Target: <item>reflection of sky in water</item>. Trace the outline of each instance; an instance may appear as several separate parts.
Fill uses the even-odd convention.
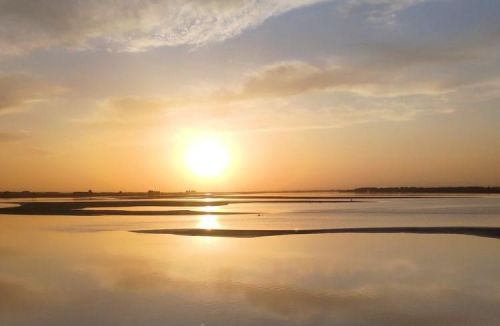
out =
[[[222,211],[219,206],[203,206],[199,207],[181,206],[130,206],[126,207],[97,207],[83,208],[82,210],[113,210],[136,211],[165,211],[182,210],[186,210],[202,212],[213,212]],[[230,210],[224,210],[229,212]],[[232,210],[235,211],[237,210]]]
[[[368,217],[363,217],[362,211],[375,208],[381,212],[389,211],[385,203],[352,207],[350,213],[330,213],[329,218],[309,212],[302,217],[297,211],[307,211],[307,204],[287,208],[295,213],[287,217],[284,213],[244,216],[177,216],[157,217],[119,216],[85,217],[0,216],[0,325],[139,325],[336,325],[497,325],[500,315],[500,240],[454,235],[311,235],[274,237],[251,239],[208,238],[138,234],[123,231],[129,229],[191,227],[244,227],[260,229],[269,226],[305,226],[335,223],[329,220],[353,218],[351,224],[361,226],[371,218],[403,224],[417,218],[416,207],[421,204],[424,211],[448,206],[452,213],[443,212],[423,214],[424,219],[438,218],[442,221],[461,221],[468,218],[468,225],[487,223],[500,225],[494,201],[472,201],[465,211],[470,213],[456,217],[453,213],[458,201],[452,200],[443,202],[427,201],[418,203],[406,201],[392,203],[394,210],[389,219],[385,213],[368,213]],[[334,205],[333,211],[349,209]]]
[[[170,207],[151,206],[135,207],[115,207],[107,208],[113,210],[120,209],[134,211],[154,211],[189,210],[210,213],[217,216],[223,228],[297,229],[372,226],[500,226],[500,196],[480,197],[471,198],[441,198],[372,200],[359,203],[239,203],[222,206],[213,206],[191,207],[186,206]],[[119,218],[125,229],[155,228],[191,228],[196,226],[198,217],[194,216],[159,216],[149,217],[141,217]],[[239,212],[250,212],[256,214],[242,215],[217,215],[218,212],[226,213]],[[97,224],[104,220],[101,218],[92,220]],[[114,216],[113,221],[119,220]]]

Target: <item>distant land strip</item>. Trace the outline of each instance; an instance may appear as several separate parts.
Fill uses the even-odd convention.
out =
[[[148,216],[153,215],[225,215],[258,214],[255,212],[220,212],[214,211],[210,212],[189,210],[190,209],[180,210],[148,211],[135,211],[119,209],[126,207],[178,207],[203,207],[224,206],[232,204],[273,203],[352,203],[360,201],[349,200],[345,198],[342,200],[260,200],[215,201],[185,200],[126,200],[104,201],[79,201],[57,202],[17,202],[18,206],[0,208],[0,214],[21,215],[72,215],[83,216],[106,215],[144,215]],[[111,208],[118,208],[111,210],[101,208]]]
[[[151,190],[147,192],[124,192],[120,191],[114,192],[93,192],[92,190],[81,192],[43,192],[21,191],[0,191],[0,198],[80,198],[103,197],[116,197],[161,198],[166,197],[170,198],[199,197],[220,197],[238,195],[250,195],[267,194],[271,193],[276,194],[299,193],[336,193],[377,193],[422,194],[426,193],[431,194],[500,194],[500,186],[485,187],[479,186],[462,186],[458,187],[365,187],[350,189],[339,189],[305,190],[254,191],[232,192],[199,192],[195,191],[177,192],[163,192]]]
[[[368,228],[346,228],[324,229],[285,230],[255,230],[233,229],[164,229],[136,230],[130,231],[136,233],[159,234],[164,234],[188,236],[220,237],[243,238],[251,238],[271,236],[290,235],[323,234],[357,233],[376,234],[390,234],[401,233],[424,234],[445,234],[474,236],[500,239],[500,227],[370,227]]]

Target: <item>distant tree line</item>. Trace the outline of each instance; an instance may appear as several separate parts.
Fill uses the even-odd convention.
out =
[[[144,192],[131,192],[127,193],[121,192],[92,192],[92,190],[82,192],[43,192],[21,191],[20,192],[8,191],[0,192],[0,198],[47,198],[51,197],[58,198],[83,197],[91,197],[114,196],[123,196],[140,195],[144,195]]]
[[[368,193],[464,193],[487,194],[495,194],[500,193],[500,187],[490,187],[470,186],[465,187],[366,187],[358,188],[347,190],[340,190],[340,192]]]

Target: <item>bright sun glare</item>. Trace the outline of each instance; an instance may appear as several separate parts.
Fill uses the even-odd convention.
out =
[[[215,177],[219,176],[227,169],[229,162],[229,155],[227,149],[221,142],[214,138],[210,138],[195,139],[188,147],[186,157],[186,162],[191,172],[201,177]]]
[[[197,225],[198,228],[209,230],[216,229],[220,227],[220,225],[216,216],[212,215],[205,215],[201,217]]]

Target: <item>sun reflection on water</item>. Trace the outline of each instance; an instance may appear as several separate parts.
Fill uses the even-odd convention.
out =
[[[211,215],[203,215],[205,216],[201,216],[197,225],[198,228],[209,230],[220,228],[220,224],[217,218],[217,216]]]
[[[205,206],[201,207],[201,209],[203,212],[215,212],[219,210],[220,209],[216,206]]]

